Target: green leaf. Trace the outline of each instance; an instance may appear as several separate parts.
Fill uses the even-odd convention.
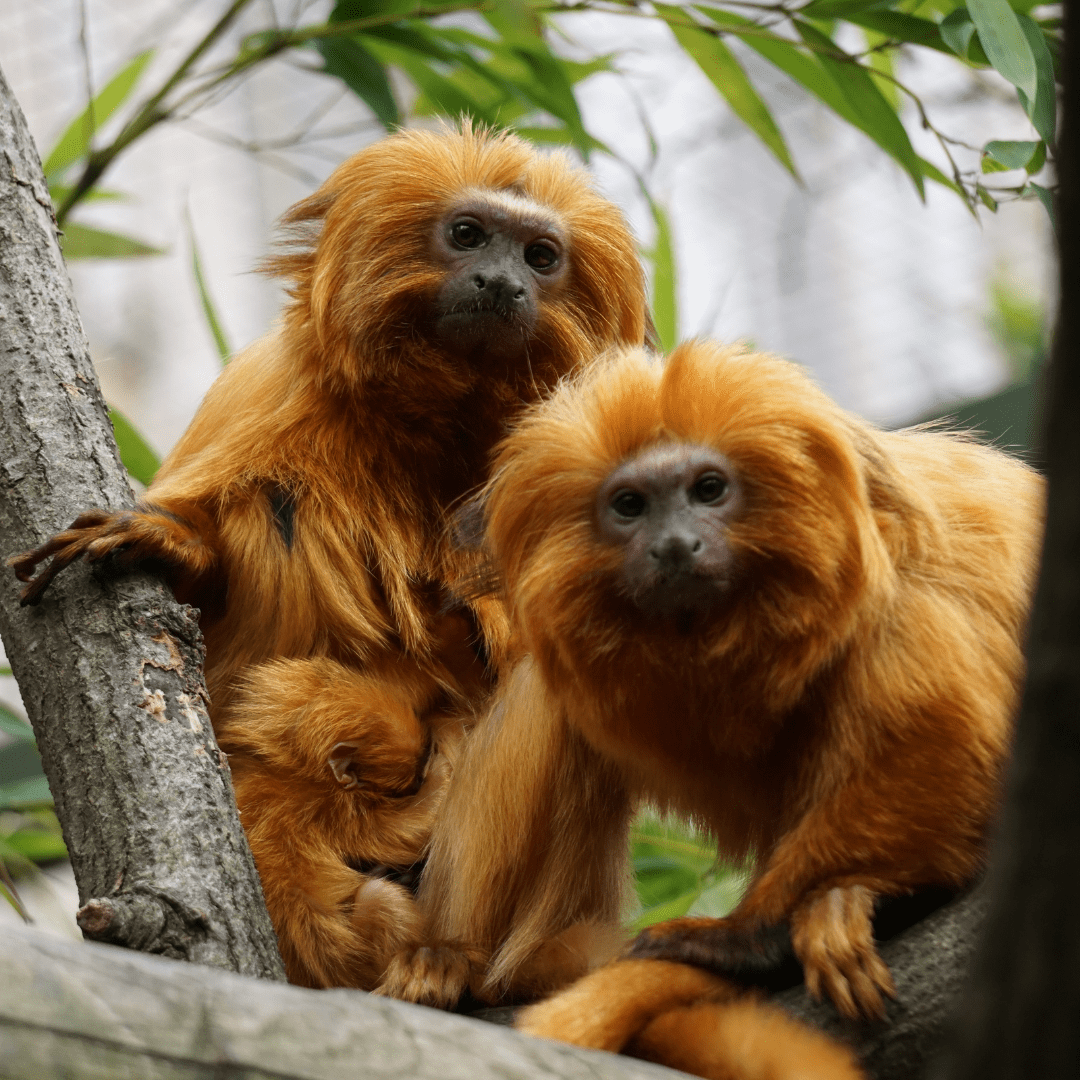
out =
[[[207,286],[203,272],[200,254],[190,214],[186,213],[188,230],[192,253],[192,267],[204,314],[222,363],[227,363],[232,353]]]
[[[136,84],[143,70],[153,55],[153,51],[149,50],[138,55],[106,84],[104,88],[94,97],[91,104],[74,120],[60,137],[43,162],[43,170],[48,178],[61,172],[87,153],[91,145],[94,134],[126,99]]]
[[[1008,0],[968,0],[968,9],[979,35],[979,40],[991,64],[1000,74],[1032,100],[1036,99],[1038,84],[1038,73],[1035,58],[1026,34]]]
[[[652,305],[654,322],[662,351],[666,354],[674,348],[678,340],[678,324],[676,270],[671,229],[667,212],[645,191],[656,227],[656,237],[654,245],[646,254],[653,266],[652,285]]]
[[[634,931],[639,931],[656,923],[685,915],[701,894],[702,888],[698,886],[681,895],[649,909],[644,912],[630,925]]]
[[[10,677],[13,673],[11,667],[7,665],[0,665],[0,677]]]
[[[834,80],[830,77],[814,54],[806,55],[795,43],[775,35],[763,36],[757,33],[743,37],[744,44],[756,51],[821,100],[846,121],[858,127],[861,123]],[[701,7],[696,9],[721,25],[735,27],[754,27],[750,20],[726,11]]]
[[[654,7],[666,21],[678,41],[728,102],[734,112],[752,129],[790,173],[798,180],[798,174],[783,137],[768,108],[728,47],[717,37],[703,30],[682,25],[687,17],[681,8],[658,3]]]
[[[131,475],[148,487],[160,466],[160,460],[141,435],[126,417],[115,408],[109,408],[109,416],[112,424],[122,463]]]
[[[801,15],[818,19],[847,19],[852,15],[877,8],[889,7],[894,0],[812,0],[809,4],[799,10]]]
[[[1026,38],[1035,61],[1037,74],[1037,90],[1033,100],[1018,86],[1017,93],[1021,103],[1039,134],[1046,143],[1053,144],[1055,140],[1057,102],[1054,63],[1045,38],[1039,26],[1027,15],[1019,15],[1018,20]]]
[[[53,801],[46,777],[36,776],[0,786],[0,809],[18,809],[39,806],[52,806]]]
[[[1051,192],[1045,187],[1035,183],[1029,183],[1025,190],[1029,189],[1042,203],[1050,219],[1052,227],[1056,234],[1058,230],[1058,227],[1053,196]]]
[[[976,28],[966,7],[959,7],[942,20],[938,27],[940,36],[950,49],[963,59],[969,59],[969,50]]]
[[[982,169],[984,173],[1025,168],[1032,160],[1041,144],[1033,141],[991,141],[983,148]]]
[[[0,731],[20,742],[33,744],[35,740],[33,731],[31,726],[9,707],[0,702]]]
[[[163,249],[154,247],[138,239],[68,221],[65,225],[61,237],[61,248],[66,260],[97,258],[129,258],[165,254]]]
[[[976,184],[976,193],[981,202],[992,212],[996,212],[998,208],[998,203],[981,184]]]
[[[67,857],[67,850],[62,835],[39,827],[29,827],[20,829],[5,837],[5,843],[10,849],[37,864],[59,860]]]
[[[126,201],[131,198],[128,194],[113,190],[99,189],[95,187],[82,197],[82,201],[88,202],[101,201]],[[49,184],[49,193],[54,206],[59,206],[73,189],[71,185],[55,184]]]
[[[856,62],[835,58],[823,50],[840,51],[830,38],[814,26],[801,20],[795,20],[797,30],[806,42],[819,48],[818,59],[842,92],[855,118],[855,123],[908,172],[915,184],[921,198],[925,198],[921,159],[915,152],[902,122],[874,82],[868,71]]]
[[[929,20],[890,10],[891,11],[866,11],[845,16],[846,20],[862,27],[885,35],[889,38],[906,43],[927,47],[952,55],[953,51],[943,38],[939,25]]]
[[[318,40],[313,43],[324,59],[324,70],[327,74],[338,78],[369,106],[386,129],[390,131],[400,123],[400,114],[384,67],[357,38],[328,38]]]
[[[1040,141],[1034,154],[1025,167],[1026,172],[1030,175],[1034,175],[1041,171],[1045,164],[1047,159],[1047,143]]]
[[[533,143],[545,145],[572,146],[576,145],[576,135],[564,127],[543,127],[523,125],[512,125],[512,130],[517,134]],[[605,144],[591,136],[588,137],[591,149],[611,154],[611,152]]]

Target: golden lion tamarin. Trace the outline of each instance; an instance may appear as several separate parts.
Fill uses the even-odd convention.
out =
[[[540,155],[514,135],[477,132],[467,125],[459,132],[402,131],[359,152],[285,216],[298,244],[269,265],[294,283],[281,326],[229,364],[135,510],[113,514],[92,510],[40,548],[10,560],[26,586],[23,603],[37,603],[55,574],[79,556],[163,567],[179,598],[201,608],[213,718],[220,743],[230,756],[237,798],[291,980],[311,986],[375,986],[389,955],[418,937],[421,925],[409,891],[386,877],[408,870],[421,857],[463,718],[491,687],[490,659],[500,651],[506,622],[498,602],[455,600],[458,579],[470,576],[473,557],[453,546],[446,525],[452,506],[485,479],[491,451],[518,410],[599,349],[643,341],[646,320],[643,277],[624,218],[563,155]],[[35,567],[51,555],[52,563],[31,580]]]
[[[873,944],[875,901],[935,886],[960,887],[979,873],[998,797],[1022,665],[1021,645],[1040,538],[1043,486],[1033,469],[968,437],[922,429],[885,433],[838,408],[796,365],[736,348],[696,342],[677,349],[665,363],[634,349],[592,366],[523,418],[501,447],[482,502],[490,551],[522,657],[499,687],[489,714],[472,735],[437,823],[420,893],[436,943],[390,972],[405,996],[445,1004],[467,984],[485,1001],[527,998],[588,967],[594,932],[617,916],[630,812],[642,799],[696,820],[714,836],[722,856],[756,866],[748,891],[729,917],[673,919],[644,931],[617,962],[526,1014],[524,1030],[616,1050],[640,1038],[642,1054],[676,1064],[647,1026],[669,1008],[703,1005],[726,992],[714,973],[749,979],[793,946],[812,994],[827,992],[843,1015],[880,1016],[893,983]]]

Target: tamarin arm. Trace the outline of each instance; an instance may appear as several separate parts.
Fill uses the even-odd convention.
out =
[[[134,509],[114,512],[93,509],[82,514],[70,526],[37,548],[11,557],[8,561],[19,580],[28,583],[21,593],[20,604],[36,605],[56,574],[83,555],[92,563],[112,555],[122,567],[156,564],[175,575],[178,581],[189,583],[216,569],[221,558],[217,526],[210,515],[193,503],[159,499],[150,495],[140,501]],[[34,570],[51,556],[51,562],[34,578]]]

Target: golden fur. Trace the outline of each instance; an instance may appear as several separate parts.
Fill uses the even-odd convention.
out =
[[[23,592],[34,603],[57,571],[81,555],[163,565],[180,599],[200,606],[207,651],[206,675],[218,739],[231,758],[237,798],[292,981],[314,986],[374,986],[389,955],[419,936],[420,920],[406,889],[362,872],[382,864],[402,869],[420,859],[463,720],[491,687],[488,659],[500,655],[506,622],[498,601],[456,602],[459,583],[472,577],[474,558],[451,544],[447,523],[455,503],[487,476],[490,452],[514,414],[574,366],[611,345],[644,340],[645,290],[633,240],[618,210],[594,191],[586,174],[560,155],[541,155],[513,135],[477,132],[467,125],[459,132],[402,131],[359,152],[286,216],[297,243],[270,266],[293,283],[281,326],[235,359],[219,378],[136,510],[114,515],[92,510],[45,546],[11,561],[24,582],[49,554],[54,560]],[[454,355],[423,329],[447,272],[431,254],[436,223],[456,201],[475,195],[548,213],[567,237],[567,283],[543,302],[535,330],[515,363],[480,362]]]
[[[870,921],[875,897],[970,882],[983,865],[987,830],[995,812],[1023,663],[1021,646],[1041,533],[1043,483],[1031,468],[968,437],[923,429],[886,433],[841,410],[794,364],[730,347],[692,342],[662,363],[634,349],[592,366],[527,415],[503,444],[486,497],[487,535],[523,658],[500,687],[489,715],[469,741],[437,826],[420,896],[445,951],[457,941],[473,960],[466,977],[474,993],[489,1000],[528,998],[546,985],[534,959],[573,927],[605,926],[618,914],[630,810],[643,799],[695,819],[713,834],[725,859],[755,859],[756,872],[742,901],[728,919],[676,919],[644,931],[629,954],[659,959],[620,961],[598,980],[589,1006],[537,1005],[527,1029],[561,1037],[568,1032],[585,1044],[607,1024],[604,994],[617,986],[633,1016],[635,964],[683,959],[720,970],[767,929],[786,925],[812,992],[827,991],[843,1014],[881,1015],[892,981],[874,946]],[[598,537],[596,494],[619,464],[666,443],[706,447],[725,456],[742,486],[742,502],[724,531],[735,569],[722,599],[691,625],[641,613],[621,583],[622,550]],[[459,993],[462,968],[441,985],[394,978],[416,998],[446,1002]],[[597,960],[581,948],[581,972]],[[634,1020],[618,1039],[638,1035]]]

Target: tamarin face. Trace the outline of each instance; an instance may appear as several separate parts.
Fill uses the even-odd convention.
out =
[[[509,192],[476,191],[458,200],[437,223],[433,245],[435,262],[447,272],[434,304],[434,333],[441,346],[456,353],[504,359],[523,354],[537,326],[544,303],[553,300],[564,289],[568,275],[565,239],[556,214],[541,204]]]
[[[734,560],[728,538],[729,525],[738,514],[742,500],[739,480],[733,466],[716,450],[690,444],[657,445],[619,465],[600,486],[596,499],[596,531],[599,542],[621,549],[621,587],[645,615],[688,617],[707,612],[723,597],[731,582]]]

